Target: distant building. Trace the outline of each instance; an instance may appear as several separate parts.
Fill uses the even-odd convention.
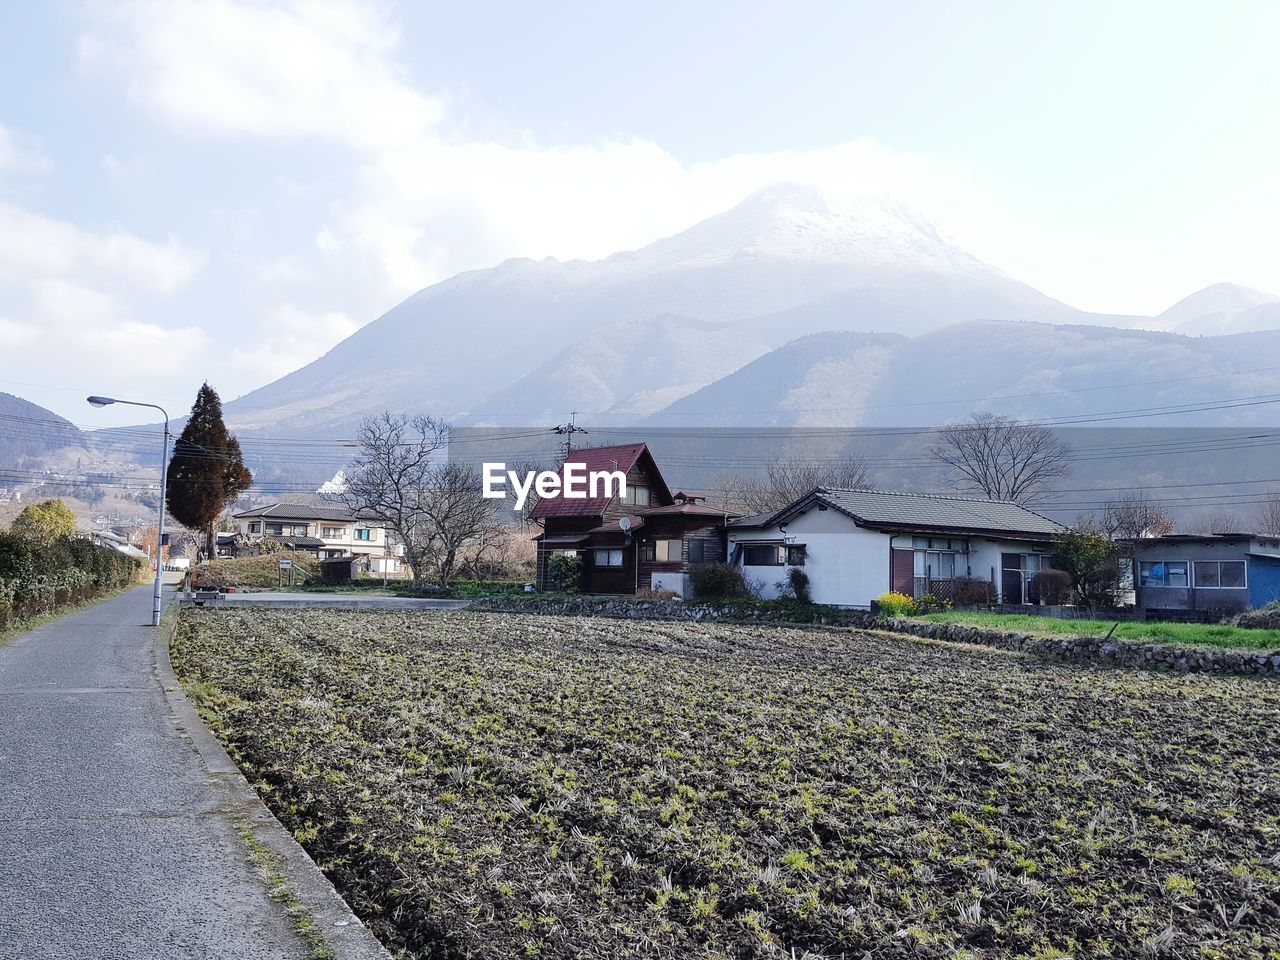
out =
[[[399,575],[402,567],[403,546],[390,542],[387,530],[374,522],[363,519],[341,508],[292,503],[275,503],[234,514],[238,528],[233,547],[236,552],[257,547],[264,541],[271,541],[280,548],[310,553],[321,559],[354,556],[367,559],[369,572]]]

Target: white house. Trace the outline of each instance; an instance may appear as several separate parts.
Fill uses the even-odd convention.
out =
[[[275,503],[234,514],[239,529],[238,539],[251,544],[264,539],[274,540],[287,549],[310,552],[322,559],[354,556],[367,557],[370,572],[396,575],[401,572],[403,547],[389,539],[387,530],[373,522],[362,519],[341,508],[294,503]]]
[[[790,567],[802,567],[808,576],[814,602],[865,609],[875,597],[892,590],[916,597],[929,593],[947,600],[955,577],[977,577],[991,582],[1002,603],[1021,604],[1031,600],[1031,580],[1040,569],[1048,568],[1053,538],[1064,529],[1060,524],[1016,504],[968,498],[890,492],[819,488],[776,512],[729,521],[728,527],[730,558],[765,597],[776,597]]]

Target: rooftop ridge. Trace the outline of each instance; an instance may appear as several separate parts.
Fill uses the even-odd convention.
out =
[[[891,490],[869,487],[841,487],[819,486],[814,491],[829,493],[868,493],[880,495],[969,502],[983,503],[1005,504],[1019,507],[1023,509],[1030,509],[1023,505],[1011,500],[996,500],[980,497],[909,491]]]

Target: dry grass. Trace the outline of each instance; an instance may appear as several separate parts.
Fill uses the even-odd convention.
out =
[[[837,631],[468,613],[424,614],[207,610],[187,614],[174,649],[179,673],[198,690],[203,712],[267,800],[385,941],[415,957],[1026,957],[1280,957],[1280,687],[1266,681],[1169,676],[1045,662],[1016,655]]]
[[[232,587],[239,588],[276,588],[280,582],[281,576],[278,564],[281,559],[291,559],[294,563],[294,578],[297,583],[319,575],[319,563],[313,555],[300,552],[281,551],[276,553],[231,559],[221,559],[193,568],[193,585],[199,588],[212,589]]]

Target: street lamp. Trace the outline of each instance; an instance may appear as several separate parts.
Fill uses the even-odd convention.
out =
[[[157,627],[160,622],[162,595],[163,546],[164,540],[164,518],[166,506],[166,489],[169,429],[169,417],[165,409],[155,404],[118,399],[94,395],[86,398],[90,405],[100,408],[116,403],[156,409],[164,415],[164,431],[162,441],[162,454],[160,476],[160,498],[153,594],[152,625]]]

